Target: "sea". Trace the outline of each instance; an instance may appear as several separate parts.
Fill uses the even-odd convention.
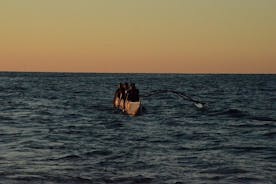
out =
[[[157,74],[123,74],[79,73],[25,73],[1,72],[0,77],[0,184],[7,184],[76,184],[103,184],[107,183],[130,184],[142,183],[171,184],[193,183],[198,184],[221,183],[225,184],[244,183],[276,184],[276,75],[233,75]],[[134,82],[139,90],[143,107],[143,111],[140,115],[133,117],[114,109],[112,103],[115,90],[120,82]],[[180,97],[172,93],[163,93],[146,96],[156,90],[170,90],[182,92],[192,98],[205,103],[205,108],[198,109],[191,100]]]

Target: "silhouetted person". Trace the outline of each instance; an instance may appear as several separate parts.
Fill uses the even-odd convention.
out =
[[[116,91],[114,95],[113,104],[114,107],[116,107],[115,100],[116,102],[116,98],[120,98],[119,99],[121,102],[121,98],[122,99],[125,92],[124,87],[122,83],[120,83],[117,90]],[[118,103],[120,104],[120,102]]]
[[[124,88],[123,99],[126,100],[127,95],[129,91],[129,84],[127,82],[124,84]]]
[[[127,96],[128,100],[134,102],[138,102],[139,100],[139,90],[136,88],[135,83],[131,83],[131,86],[129,92],[128,90],[128,94]]]

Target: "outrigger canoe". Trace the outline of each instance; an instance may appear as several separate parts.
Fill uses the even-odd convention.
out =
[[[118,98],[116,98],[115,103],[115,107],[121,110],[129,115],[134,116],[138,115],[140,113],[142,106],[141,101],[135,102],[130,101],[126,100],[127,101],[121,100]]]

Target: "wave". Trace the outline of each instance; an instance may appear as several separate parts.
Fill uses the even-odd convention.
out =
[[[21,176],[17,176],[12,178],[13,180],[14,181],[22,183],[22,182],[31,183],[43,183],[47,180],[46,184],[47,183],[49,182],[58,183],[81,183],[88,184],[93,183],[93,180],[81,177],[77,177],[61,176],[33,176],[23,175]]]
[[[87,156],[97,156],[95,155],[102,156],[107,156],[113,154],[113,152],[109,150],[96,150],[94,151],[85,153],[84,155]]]
[[[141,175],[137,175],[139,176],[127,177],[119,177],[107,179],[104,178],[102,179],[106,181],[104,182],[111,183],[134,183],[132,184],[141,183],[151,183],[155,180],[153,179],[155,178],[145,177]]]
[[[201,171],[201,173],[216,174],[244,174],[249,172],[249,171],[242,169],[237,168],[223,167],[225,168],[218,167],[220,168],[213,169],[209,169],[205,171]]]
[[[73,155],[68,155],[61,157],[60,157],[56,159],[53,160],[68,160],[66,161],[74,160],[78,160],[82,159],[82,157],[77,155],[71,154]]]
[[[276,122],[276,119],[271,117],[257,116],[253,115],[246,111],[244,111],[237,109],[229,109],[225,111],[212,111],[207,114],[210,116],[224,116],[234,118],[247,119],[252,120],[263,121],[267,121]]]
[[[262,121],[267,121],[276,122],[276,119],[274,118],[269,117],[255,116],[251,116],[252,121],[253,120]]]
[[[222,146],[221,150],[222,149],[225,149],[233,153],[237,153],[242,154],[240,153],[245,153],[247,154],[251,152],[255,153],[267,151],[269,152],[276,151],[273,147],[257,146]]]
[[[276,132],[267,132],[263,134],[263,136],[271,138],[275,138],[276,136]]]
[[[218,111],[220,110],[213,111],[207,114],[210,116],[227,116],[239,118],[248,116],[248,112],[239,110],[237,109],[229,109],[225,111]]]
[[[1,122],[4,121],[12,121],[13,119],[13,118],[5,116],[0,116],[0,120]]]

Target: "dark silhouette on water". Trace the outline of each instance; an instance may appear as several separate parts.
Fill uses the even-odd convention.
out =
[[[129,89],[129,85],[126,81],[123,87],[124,87],[124,89],[122,95],[123,105],[123,109],[125,109],[125,104],[127,96],[127,94]]]
[[[136,88],[135,83],[131,83],[130,87],[127,94],[127,99],[128,101],[137,102],[140,100],[139,95],[139,90]]]
[[[123,87],[120,85],[119,89],[117,89],[114,96],[113,103],[114,108],[121,110],[123,112],[124,112],[129,115],[135,116],[139,114],[142,108],[141,107],[141,103],[139,97],[139,90],[136,88],[134,83],[131,83],[131,86],[129,87],[128,83],[125,83]]]
[[[113,100],[113,105],[115,108],[115,102],[116,98],[120,99],[121,100],[123,95],[125,92],[124,87],[122,83],[120,83],[116,91],[115,92]]]

